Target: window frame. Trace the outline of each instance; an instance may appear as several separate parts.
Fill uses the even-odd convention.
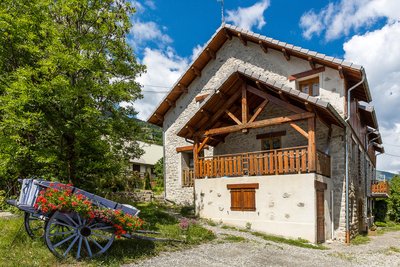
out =
[[[308,78],[300,81],[298,81],[298,90],[309,95],[309,96],[313,96],[315,97],[320,95],[320,81],[319,76],[315,76],[317,77]],[[313,86],[314,84],[318,84],[317,94],[313,94]],[[303,88],[301,87],[305,85],[307,85],[309,89],[308,88],[308,93],[304,92]]]

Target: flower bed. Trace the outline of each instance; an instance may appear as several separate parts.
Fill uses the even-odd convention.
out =
[[[74,212],[91,221],[96,221],[105,223],[114,227],[115,233],[118,238],[122,235],[129,233],[130,234],[141,228],[144,223],[144,221],[136,216],[133,216],[122,211],[98,207],[94,204],[82,194],[76,194],[72,193],[72,188],[70,184],[66,185],[58,184],[54,188],[52,183],[49,188],[44,189],[40,191],[35,203],[34,208],[39,211],[45,214],[49,214],[56,211],[67,212]]]

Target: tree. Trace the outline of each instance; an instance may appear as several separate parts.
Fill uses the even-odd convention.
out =
[[[391,179],[390,184],[390,193],[387,202],[388,213],[389,219],[398,222],[400,222],[400,176],[396,175]]]
[[[126,42],[131,26],[130,17],[135,11],[126,0],[70,0],[66,1],[40,0],[2,0],[0,5],[0,176],[5,178],[38,176],[64,178],[78,185],[89,187],[95,187],[113,176],[118,175],[125,166],[127,159],[140,156],[141,151],[134,137],[141,131],[133,119],[136,113],[130,105],[120,105],[120,103],[131,103],[141,96],[140,87],[134,79],[146,69],[137,62],[132,49]]]

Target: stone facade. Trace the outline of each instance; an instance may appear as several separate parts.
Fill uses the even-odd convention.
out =
[[[178,132],[199,108],[199,103],[194,99],[197,95],[207,93],[214,93],[231,74],[241,69],[246,69],[274,80],[292,88],[296,88],[296,81],[289,81],[287,77],[293,74],[309,70],[310,66],[308,61],[293,57],[288,62],[281,53],[271,49],[266,53],[257,45],[250,43],[245,47],[237,38],[227,41],[217,52],[216,59],[209,62],[201,72],[201,76],[196,78],[189,86],[187,94],[183,94],[176,102],[176,107],[169,110],[165,115],[163,124],[164,136],[165,170],[165,199],[181,204],[194,204],[194,188],[182,186],[182,167],[188,164],[182,154],[176,152],[176,148],[192,144],[177,135]],[[329,154],[331,158],[331,177],[329,181],[332,185],[326,193],[327,197],[333,192],[333,204],[328,197],[326,203],[327,216],[333,216],[333,234],[326,235],[334,238],[343,239],[345,235],[345,142],[354,139],[352,134],[345,135],[345,130],[339,127],[332,126],[331,136],[328,133],[330,129],[317,119],[316,133],[317,149]],[[282,137],[282,147],[289,147],[307,145],[307,140],[287,124],[251,130],[246,134],[239,132],[230,134],[226,137],[225,142],[205,151],[205,156],[257,151],[261,150],[261,142],[255,138],[257,134],[285,130],[287,134]],[[365,169],[369,170],[368,180],[374,169],[365,165],[365,153],[361,147],[360,153],[356,139],[356,145],[352,145],[349,155],[351,216],[350,223],[354,235],[362,225],[360,221],[365,219],[367,207],[367,202],[365,197],[368,179],[361,179],[365,176]],[[325,67],[325,71],[316,75],[320,82],[320,93],[319,98],[330,103],[343,118],[345,113],[344,81],[340,77],[337,70]],[[269,103],[258,119],[272,118],[278,116],[290,115],[291,112]],[[307,123],[299,121],[298,125],[306,131]],[[331,226],[324,228],[332,231]],[[362,209],[363,216],[358,215]]]

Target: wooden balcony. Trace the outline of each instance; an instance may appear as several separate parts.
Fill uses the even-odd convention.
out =
[[[184,168],[182,172],[182,187],[192,187],[194,186],[194,182],[195,176],[194,169],[192,168]]]
[[[309,164],[308,147],[306,146],[288,148],[264,151],[244,153],[223,155],[208,157],[199,157],[198,163],[196,161],[197,178],[209,178],[222,177],[226,176],[231,177],[263,175],[274,175],[291,174],[315,172],[315,170],[309,170]],[[316,172],[326,176],[330,178],[330,157],[321,152],[317,152],[316,160]]]
[[[371,185],[371,196],[375,198],[387,198],[389,195],[390,191],[389,182],[387,181],[373,181]]]

